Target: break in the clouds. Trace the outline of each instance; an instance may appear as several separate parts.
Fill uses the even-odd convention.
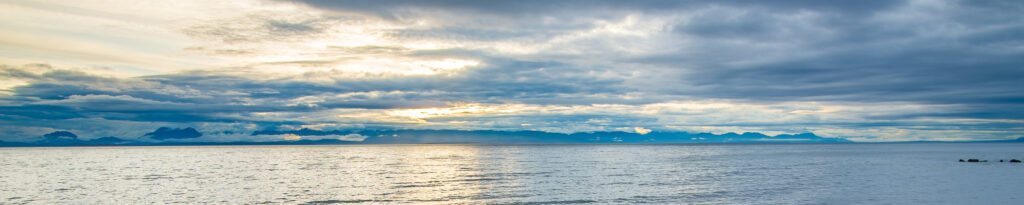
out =
[[[771,135],[807,133],[860,141],[938,140],[998,140],[1024,137],[1024,16],[1024,3],[1013,1],[442,1],[252,1],[220,2],[194,1],[154,2],[116,1],[7,1],[0,4],[0,127],[5,130],[0,141],[37,141],[64,130],[83,140],[111,137],[156,141],[259,141],[294,140],[298,135],[254,135],[263,130],[471,130],[538,131],[564,133],[618,131],[640,134],[681,131],[695,133],[759,132]],[[338,134],[331,139],[362,140],[367,136]]]

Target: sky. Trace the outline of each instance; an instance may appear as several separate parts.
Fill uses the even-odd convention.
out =
[[[770,135],[808,133],[857,141],[955,140],[1000,140],[1024,137],[1024,1],[821,1],[799,0],[763,1],[728,0],[716,1],[330,1],[323,0],[153,1],[104,0],[54,1],[0,1],[0,131],[0,141],[32,141],[54,131],[69,131],[86,140],[104,137],[139,138],[161,127],[197,129],[203,137],[180,140],[211,141],[258,141],[295,140],[304,136],[250,135],[259,130],[349,130],[430,129],[519,131],[526,130],[565,133],[617,131],[645,134],[650,132],[733,133],[756,132]],[[361,136],[318,136],[358,141]]]

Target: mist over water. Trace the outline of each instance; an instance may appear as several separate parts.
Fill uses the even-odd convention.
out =
[[[640,203],[747,204],[1024,204],[1019,189],[1024,186],[1024,163],[998,163],[999,159],[1024,158],[1024,144],[817,144],[699,145],[400,145],[296,146],[108,147],[0,148],[0,203],[5,204],[41,204],[227,203],[234,204],[413,203],[442,204],[458,203],[531,204],[595,203],[627,204]],[[968,158],[989,159],[990,163],[961,163],[956,160]]]

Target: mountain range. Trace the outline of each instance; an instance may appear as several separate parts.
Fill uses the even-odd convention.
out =
[[[180,140],[202,137],[200,132],[193,128],[172,128],[162,127],[134,140],[115,137],[105,137],[86,140],[79,139],[76,134],[66,131],[57,131],[42,136],[39,140],[30,142],[8,142],[0,141],[0,146],[9,147],[36,146],[152,146],[175,145],[319,145],[342,144],[615,144],[620,143],[635,144],[682,143],[694,144],[699,143],[855,143],[852,141],[841,138],[820,137],[812,133],[792,134],[783,134],[772,136],[759,133],[727,133],[723,134],[676,132],[662,132],[656,131],[643,134],[628,132],[589,132],[568,134],[538,131],[455,130],[423,130],[407,129],[385,130],[318,130],[310,129],[288,130],[265,130],[252,132],[250,136],[292,136],[274,141],[210,141]],[[1013,140],[981,141],[968,141],[971,142],[1024,142],[1024,137]],[[939,142],[937,141],[916,141],[920,142]]]

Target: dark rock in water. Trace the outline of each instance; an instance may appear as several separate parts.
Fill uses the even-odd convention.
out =
[[[1004,160],[999,160],[999,162],[1004,162]]]
[[[965,162],[965,160],[963,159],[959,159],[959,162]]]
[[[1010,162],[1013,163],[1020,163],[1023,161],[1016,159],[1011,159]]]
[[[980,160],[978,159],[968,159],[967,162],[980,162]]]

